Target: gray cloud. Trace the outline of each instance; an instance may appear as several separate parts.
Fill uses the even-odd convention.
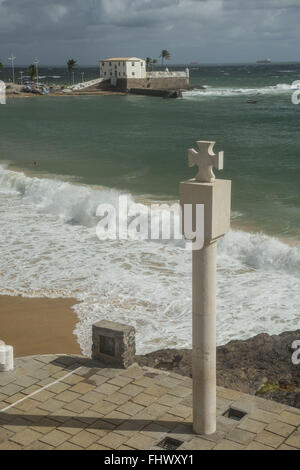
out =
[[[83,64],[95,63],[99,57],[118,55],[157,56],[162,48],[167,48],[171,51],[173,62],[188,62],[192,60],[198,60],[203,62],[250,61],[258,57],[270,56],[276,60],[298,60],[298,42],[300,38],[298,27],[300,16],[300,0],[227,0],[37,0],[0,0],[0,58],[5,61],[5,57],[13,50],[20,63],[28,63],[36,54],[45,63],[64,63],[67,56],[74,56]]]

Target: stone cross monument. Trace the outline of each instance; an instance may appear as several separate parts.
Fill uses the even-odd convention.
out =
[[[219,152],[217,156],[213,152],[213,148],[216,142],[204,141],[198,141],[197,144],[199,151],[197,151],[194,149],[189,149],[188,154],[189,166],[191,167],[197,165],[199,168],[198,174],[196,176],[195,180],[202,182],[213,183],[216,179],[213,171],[213,167],[219,170],[223,170],[224,152]]]
[[[216,430],[216,267],[217,241],[229,231],[230,227],[231,197],[231,181],[215,178],[212,168],[223,169],[223,151],[216,155],[212,152],[215,142],[197,141],[198,151],[190,149],[188,153],[189,166],[197,165],[199,169],[196,178],[180,183],[180,201],[183,213],[182,219],[184,222],[184,211],[186,205],[192,205],[192,213],[194,218],[196,204],[204,204],[204,245],[202,249],[196,249],[192,251],[192,269],[193,277],[192,286],[193,346],[192,360],[193,386],[193,423],[194,431],[198,434],[213,434]],[[187,233],[184,228],[183,222],[183,233]]]

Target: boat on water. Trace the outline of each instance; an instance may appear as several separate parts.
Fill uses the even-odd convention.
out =
[[[259,64],[270,64],[272,62],[270,58],[266,58],[268,59],[261,60],[257,60],[256,63]]]

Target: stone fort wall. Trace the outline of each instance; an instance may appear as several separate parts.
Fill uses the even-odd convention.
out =
[[[117,82],[117,88],[123,89],[140,88],[146,89],[169,90],[174,90],[183,89],[189,87],[189,77],[157,77],[153,78],[139,79],[119,79]]]

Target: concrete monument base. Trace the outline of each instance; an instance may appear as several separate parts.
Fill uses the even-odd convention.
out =
[[[93,325],[93,333],[92,358],[110,367],[121,368],[127,368],[134,363],[135,353],[135,331],[134,327],[104,320]]]

